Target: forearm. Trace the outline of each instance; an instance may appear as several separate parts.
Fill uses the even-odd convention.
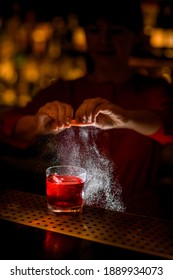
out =
[[[15,137],[18,138],[28,141],[32,141],[37,135],[38,137],[38,130],[37,132],[34,116],[27,115],[29,116],[24,116],[19,119],[17,123],[13,132]]]
[[[162,125],[162,121],[160,117],[155,113],[150,111],[140,110],[133,111],[135,110],[131,111],[128,111],[126,120],[127,120],[125,124],[125,128],[131,129],[141,134],[146,135],[151,135],[155,133],[159,130]]]
[[[29,115],[21,117],[18,121],[13,132],[14,132],[14,137],[16,137],[19,139],[27,141],[32,141],[38,137],[38,136],[52,134],[57,134],[64,130],[64,129],[69,127],[69,125],[65,125],[59,122],[59,124],[56,119],[52,118],[47,114],[43,114],[39,112],[35,115]]]

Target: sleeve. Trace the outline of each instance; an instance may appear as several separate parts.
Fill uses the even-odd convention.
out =
[[[160,83],[158,83],[158,87],[157,89],[152,91],[152,96],[150,101],[152,105],[151,110],[157,114],[160,118],[161,120],[161,125],[160,129],[153,134],[148,136],[160,143],[163,144],[173,143],[173,87],[171,84],[167,84],[165,80]]]
[[[27,141],[22,141],[19,139],[15,139],[13,135],[13,132],[18,121],[22,116],[27,115],[34,115],[40,107],[44,105],[48,102],[49,102],[60,99],[60,96],[65,94],[64,91],[67,90],[65,83],[61,80],[59,80],[59,81],[49,86],[49,87],[39,91],[33,99],[32,101],[28,103],[25,107],[21,108],[15,108],[7,110],[0,116],[0,138],[1,142],[7,143],[14,146],[21,148],[25,148],[32,144],[33,143],[31,143]]]
[[[162,144],[166,144],[173,143],[173,134],[169,134],[165,133],[164,127],[162,125],[159,130],[153,134],[149,136],[151,138]]]

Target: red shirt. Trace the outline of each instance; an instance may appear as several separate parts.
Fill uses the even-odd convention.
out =
[[[155,206],[153,191],[157,181],[157,173],[162,145],[173,141],[173,129],[172,98],[169,86],[163,79],[155,79],[138,75],[129,82],[122,86],[116,87],[109,83],[97,84],[93,82],[88,82],[84,77],[74,81],[58,81],[36,95],[32,102],[24,108],[11,112],[6,112],[3,117],[1,127],[6,140],[13,144],[18,145],[11,137],[13,129],[17,121],[22,115],[31,114],[35,114],[38,109],[46,103],[56,100],[71,104],[75,111],[85,99],[97,97],[108,99],[117,105],[129,110],[151,110],[160,115],[163,121],[163,126],[158,132],[153,135],[147,136],[142,135],[134,131],[126,129],[120,129],[102,130],[91,127],[80,128],[72,127],[55,136],[50,136],[44,137],[47,139],[44,151],[52,149],[52,159],[50,159],[50,164],[66,164],[81,165],[88,170],[90,186],[86,191],[88,204],[102,205],[107,208],[120,210],[124,208],[120,200],[122,200],[127,211],[143,214],[151,214]],[[113,190],[115,197],[115,202],[111,201],[110,194]],[[103,186],[99,186],[101,180],[103,185],[110,185],[103,192]],[[96,184],[98,190],[93,190]],[[24,148],[26,143],[22,143]],[[19,146],[23,147],[20,142]],[[113,173],[114,178],[111,177]],[[108,188],[112,186],[111,190]],[[90,199],[90,192],[92,196]]]

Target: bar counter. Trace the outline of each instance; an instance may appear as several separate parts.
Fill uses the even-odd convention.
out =
[[[33,193],[25,192],[9,189],[1,191],[0,200],[0,217],[1,251],[0,249],[1,259],[104,259],[108,260],[111,259],[173,259],[173,222],[154,218],[113,211],[94,208],[85,206],[82,214],[72,215],[67,214],[65,215],[59,214],[55,216],[49,213],[47,209],[46,196]]]

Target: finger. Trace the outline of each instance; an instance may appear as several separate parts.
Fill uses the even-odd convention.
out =
[[[68,126],[66,127],[70,126],[70,123],[72,119],[73,115],[73,110],[72,106],[65,103],[61,103],[60,106],[57,107],[57,124],[60,126]]]
[[[76,112],[75,114],[75,118],[77,123],[81,123],[86,121],[85,111],[86,109],[85,110],[86,103],[83,102],[79,107]]]
[[[56,121],[58,126],[60,126],[64,125],[65,121],[65,112],[66,114],[65,104],[63,103],[57,102],[55,103],[56,115]]]
[[[93,113],[97,107],[97,103],[96,100],[92,100],[87,102],[86,101],[85,110],[85,114],[84,112],[85,116],[85,122],[91,122],[93,119]]]
[[[91,122],[83,123],[79,123],[75,120],[71,120],[71,121],[70,125],[73,126],[77,126],[81,127],[86,126],[93,126],[93,123]]]
[[[53,117],[53,119],[56,119],[56,122],[59,127],[69,125],[73,115],[73,110],[72,106],[65,103],[62,103],[58,101],[51,103],[51,109]],[[49,105],[50,107],[50,104]]]
[[[58,131],[59,128],[63,128],[61,127],[63,126],[59,120],[59,113],[57,105],[55,102],[51,102],[53,103],[48,103],[44,106],[40,108],[37,114],[38,124],[40,126],[40,130],[42,126],[42,129],[44,133],[49,133],[54,131]]]
[[[112,105],[111,107],[108,103],[106,104],[102,104],[98,106],[97,107],[93,114],[93,121],[97,122],[96,121],[96,119],[99,114],[103,114],[109,116],[112,114]]]
[[[38,110],[38,114],[40,115],[44,115],[46,116],[50,119],[54,119],[55,120],[57,118],[56,113],[57,115],[56,109],[55,111],[54,107],[49,107],[51,106],[47,105],[42,107]]]
[[[97,100],[95,99],[88,99],[84,101],[81,105],[76,112],[75,117],[75,119],[78,121],[76,122],[83,123],[91,123],[92,121],[92,114],[95,109],[97,106]]]
[[[66,110],[65,115],[65,123],[66,125],[70,125],[73,115],[73,109],[71,105],[67,104],[66,103],[65,110]]]
[[[94,123],[96,120],[96,116],[99,114],[100,110],[104,110],[108,105],[110,102],[108,100],[100,98],[94,98],[96,99],[91,99],[86,101],[85,106],[85,110],[86,122],[90,122]]]
[[[51,118],[46,114],[42,113],[44,112],[39,112],[36,116],[36,118],[37,128],[40,133],[47,134],[57,129],[58,128],[53,126],[56,126],[53,124],[57,121]]]

